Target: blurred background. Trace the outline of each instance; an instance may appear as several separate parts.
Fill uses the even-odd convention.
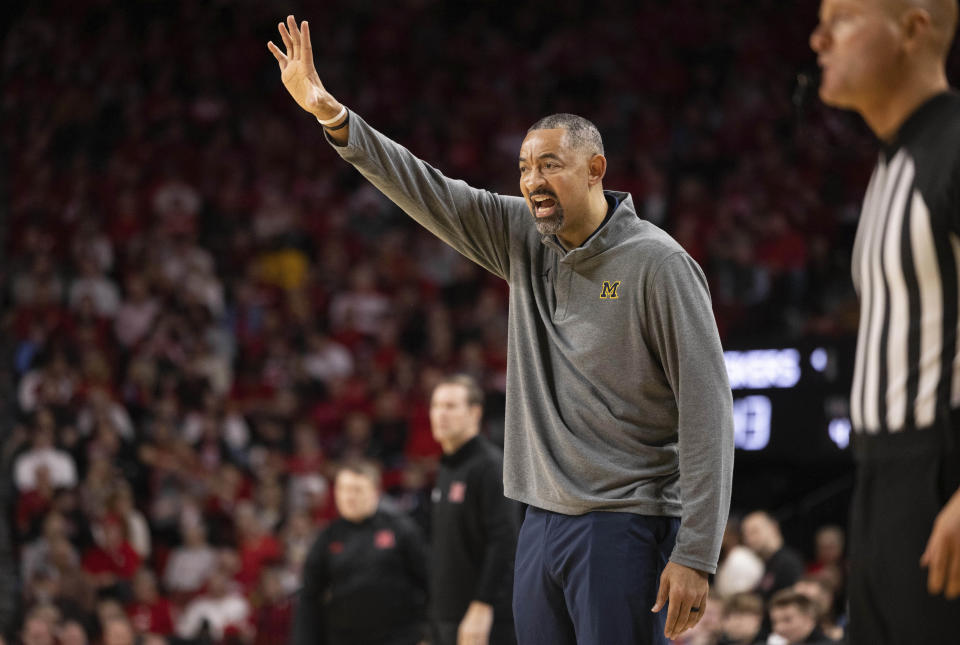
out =
[[[507,285],[458,256],[406,218],[327,148],[320,127],[288,98],[266,44],[288,12],[310,20],[319,75],[335,97],[448,175],[504,193],[518,194],[516,155],[527,127],[545,114],[568,111],[593,119],[604,136],[609,165],[605,187],[631,192],[644,217],[669,231],[706,270],[736,398],[737,446],[733,519],[762,508],[779,521],[788,543],[816,571],[818,528],[845,524],[851,481],[846,402],[857,313],[848,262],[859,206],[877,149],[859,118],[825,108],[798,88],[797,76],[816,67],[807,39],[816,22],[817,2],[703,0],[467,2],[354,0],[349,2],[52,0],[6,3],[3,9],[0,206],[0,506],[0,632],[15,643],[27,612],[54,603],[61,631],[71,615],[96,640],[99,616],[159,595],[169,601],[171,615],[209,586],[212,572],[224,573],[253,613],[295,591],[304,552],[318,529],[335,516],[329,478],[338,460],[367,456],[383,464],[388,501],[426,526],[429,491],[440,450],[428,431],[427,397],[438,376],[456,371],[475,375],[487,391],[485,431],[502,442]],[[286,642],[279,633],[255,630],[234,636],[249,643]],[[141,614],[131,614],[138,633],[175,633]],[[108,576],[96,562],[112,547],[127,559]]]

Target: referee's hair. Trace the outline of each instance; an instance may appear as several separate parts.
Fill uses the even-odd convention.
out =
[[[528,129],[528,133],[535,130],[550,129],[565,129],[567,133],[567,144],[576,149],[583,149],[591,155],[595,154],[604,155],[604,148],[600,132],[592,122],[583,117],[568,113],[559,113],[541,118]]]
[[[444,385],[455,385],[464,387],[467,393],[467,402],[468,406],[478,406],[483,407],[484,400],[484,396],[483,392],[475,378],[467,374],[460,373],[447,376],[440,379],[436,384],[433,391]]]
[[[814,600],[790,588],[780,590],[774,594],[770,600],[769,607],[771,609],[793,606],[797,607],[800,612],[818,619],[819,609]]]

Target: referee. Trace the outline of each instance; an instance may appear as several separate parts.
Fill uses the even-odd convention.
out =
[[[879,139],[882,148],[866,193],[852,257],[853,280],[860,299],[860,318],[851,406],[855,454],[859,463],[850,532],[850,640],[851,644],[956,643],[960,592],[960,353],[958,342],[960,294],[960,96],[949,88],[944,67],[957,24],[957,0],[822,0],[819,25],[809,39],[822,69],[821,97],[828,105],[856,110]]]

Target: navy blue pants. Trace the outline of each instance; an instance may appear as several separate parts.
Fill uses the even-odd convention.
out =
[[[679,526],[679,518],[651,516],[614,512],[593,512],[578,516],[570,516],[529,507],[520,530],[516,559],[513,604],[518,644],[523,645],[663,645],[669,643],[663,634],[667,608],[654,615],[649,609],[655,604],[660,576],[672,551]]]

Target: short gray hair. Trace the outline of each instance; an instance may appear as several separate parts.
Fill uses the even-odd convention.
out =
[[[559,113],[541,118],[528,129],[528,133],[535,130],[548,129],[565,129],[567,133],[567,141],[570,146],[577,149],[584,149],[589,153],[603,155],[604,149],[601,135],[595,124],[583,117],[568,113]]]

